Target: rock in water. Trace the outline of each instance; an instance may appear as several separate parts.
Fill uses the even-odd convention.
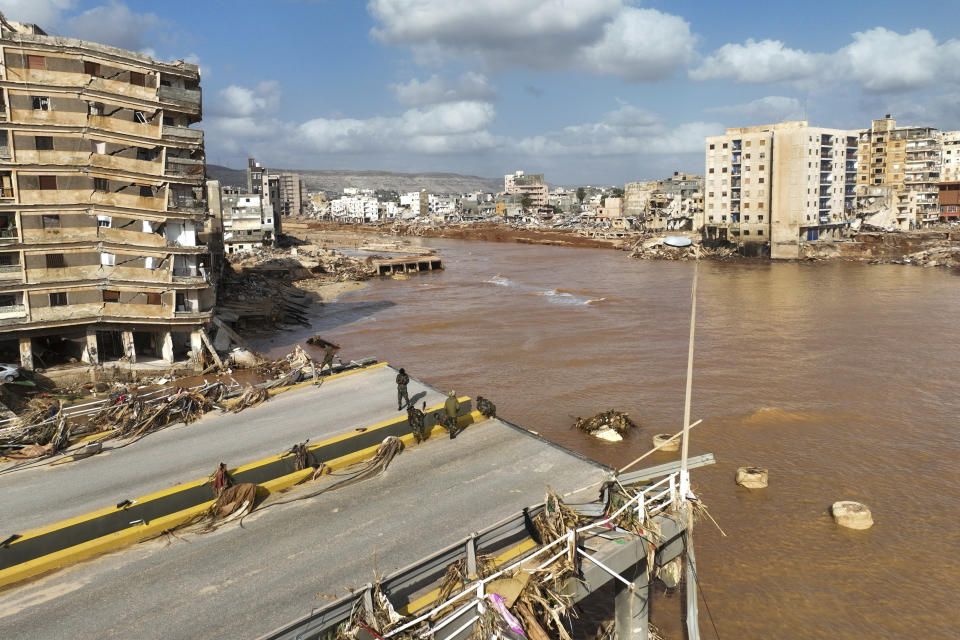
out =
[[[681,438],[677,437],[664,446],[660,447],[660,451],[670,452],[679,450],[681,442]],[[659,446],[668,441],[674,434],[657,434],[653,436],[653,443],[654,447]]]
[[[752,489],[765,488],[768,486],[768,470],[764,468],[754,467],[741,467],[737,469],[736,479],[736,483],[741,486]]]
[[[866,506],[860,503],[852,501],[839,501],[832,504],[831,512],[836,523],[841,526],[848,528],[861,530],[870,528],[874,524],[871,512]]]

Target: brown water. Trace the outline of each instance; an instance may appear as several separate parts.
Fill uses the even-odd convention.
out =
[[[698,524],[696,539],[701,585],[721,638],[956,638],[960,632],[960,490],[958,417],[960,376],[960,278],[947,271],[908,267],[844,264],[706,264],[701,265],[692,414],[705,422],[692,432],[692,454],[714,452],[719,463],[693,472],[694,486],[728,536],[723,538],[708,520]],[[679,429],[681,423],[693,263],[634,261],[615,251],[435,240],[445,260],[447,271],[416,276],[409,281],[380,280],[325,307],[312,329],[344,345],[344,357],[377,356],[438,387],[491,398],[503,416],[609,465],[621,465],[649,449],[651,434]],[[626,409],[643,428],[619,445],[598,441],[569,428],[573,419],[610,408]],[[830,503],[843,498],[866,502],[877,524],[866,532],[836,528],[828,514]],[[769,489],[753,492],[734,486],[735,469],[742,465],[766,466],[771,474]],[[673,617],[680,599],[674,596],[657,602],[653,615],[671,638],[682,637]],[[283,353],[307,332],[276,337],[274,353]],[[701,603],[702,638],[715,637],[706,610]],[[667,462],[672,454],[654,454],[649,464]]]

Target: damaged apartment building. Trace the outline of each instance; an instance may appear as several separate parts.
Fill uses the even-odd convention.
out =
[[[207,245],[212,236],[204,187],[205,167],[202,131],[189,127],[202,119],[198,66],[181,62],[161,63],[141,54],[79,40],[48,36],[36,26],[9,22],[0,16],[1,96],[0,119],[0,358],[29,369],[79,361],[96,364],[119,360],[172,362],[200,352],[202,326],[210,319],[214,303],[214,271]]]

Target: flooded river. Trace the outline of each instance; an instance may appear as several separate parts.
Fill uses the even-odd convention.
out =
[[[698,522],[696,541],[702,590],[721,638],[955,638],[960,627],[960,473],[960,394],[960,277],[944,270],[856,264],[757,264],[704,263],[701,267],[692,416],[704,420],[692,433],[691,453],[714,452],[719,463],[693,472],[694,486],[727,536],[708,521]],[[442,389],[492,398],[502,416],[608,465],[622,465],[650,448],[650,435],[681,428],[692,263],[630,261],[623,252],[430,239],[443,255],[447,270],[415,276],[409,281],[379,280],[322,308],[312,330],[344,344],[344,357],[377,356]],[[619,445],[598,441],[569,428],[574,418],[610,408],[627,410],[642,428]],[[869,531],[839,530],[828,515],[829,504],[844,498],[869,504],[877,524]],[[735,468],[746,464],[770,468],[770,488],[753,492],[734,486]],[[681,598],[673,596],[655,602],[654,617],[670,638],[682,637],[673,616]],[[282,354],[308,331],[274,337],[273,353]],[[701,603],[701,637],[715,638],[707,612]],[[671,454],[655,454],[649,464],[666,462]]]

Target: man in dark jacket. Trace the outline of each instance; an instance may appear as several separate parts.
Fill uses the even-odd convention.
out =
[[[409,383],[409,377],[405,372],[404,368],[401,368],[396,378],[396,382],[398,390],[398,410],[402,410],[405,405],[409,407],[410,403],[407,387]]]
[[[446,422],[446,427],[450,434],[450,439],[456,438],[457,422],[460,406],[456,396],[456,392],[451,390],[445,402],[444,407]]]

